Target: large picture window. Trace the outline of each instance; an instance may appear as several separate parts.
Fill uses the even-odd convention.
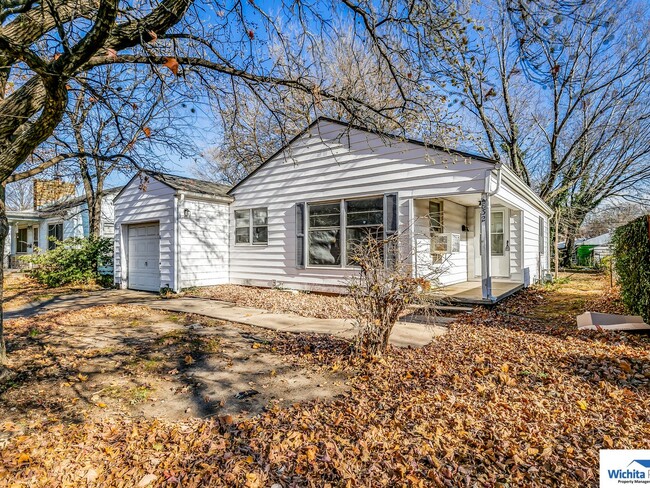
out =
[[[369,199],[351,200],[345,201],[346,217],[346,264],[351,265],[355,265],[355,250],[358,246],[362,246],[370,239],[383,240],[383,197]]]
[[[309,253],[309,265],[341,265],[341,206],[339,201],[334,203],[311,204],[308,206],[309,212],[309,224],[308,237]]]
[[[268,244],[268,212],[267,208],[256,208],[254,209],[235,210],[235,244]]]
[[[384,196],[331,202],[313,203],[308,205],[308,265],[329,266],[354,265],[354,252],[356,247],[371,238],[383,239],[384,213]]]

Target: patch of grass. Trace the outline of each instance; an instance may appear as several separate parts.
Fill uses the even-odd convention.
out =
[[[151,373],[160,372],[164,365],[164,358],[160,357],[152,357],[145,359],[141,362],[141,366],[144,371]]]
[[[29,337],[34,338],[38,336],[41,332],[39,329],[35,328],[31,328],[28,333]]]
[[[140,387],[135,387],[128,390],[128,396],[129,394],[131,404],[137,404],[146,402],[150,397],[153,392],[153,389],[147,386],[138,386]]]
[[[200,351],[207,353],[215,353],[219,351],[221,345],[221,341],[217,338],[212,337],[208,338],[201,338],[200,345]]]
[[[149,399],[155,390],[148,385],[129,387],[129,388],[113,385],[102,389],[102,395],[106,397],[128,401],[132,405],[143,403]]]

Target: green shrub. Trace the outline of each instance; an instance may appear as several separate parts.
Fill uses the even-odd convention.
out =
[[[621,288],[621,295],[624,303],[631,312],[642,316],[646,322],[650,321],[650,241],[648,227],[648,217],[644,216],[616,229],[613,236],[614,260],[615,268]]]
[[[106,238],[70,238],[58,243],[56,248],[42,253],[24,256],[23,260],[33,265],[32,269],[27,272],[40,283],[49,287],[55,287],[70,284],[86,284],[94,282],[107,285],[112,281],[112,277],[99,275],[99,267],[112,264],[113,255],[113,240]]]

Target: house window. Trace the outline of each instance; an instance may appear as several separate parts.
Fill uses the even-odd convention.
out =
[[[33,249],[34,249],[38,248],[39,244],[39,228],[38,226],[34,226],[32,230],[33,232],[33,236],[32,243]]]
[[[504,243],[504,212],[502,211],[491,212],[491,255],[496,256],[503,256],[505,248]]]
[[[378,240],[383,240],[383,197],[345,201],[346,221],[346,264],[351,265],[355,265],[354,254],[355,248],[371,239]]]
[[[266,208],[259,208],[257,209],[252,209],[252,238],[253,244],[268,244],[268,212]]]
[[[309,214],[309,228],[308,232],[309,260],[309,265],[332,265],[337,266],[341,264],[341,206],[340,202],[331,203],[309,204],[308,208]]]
[[[17,232],[17,236],[16,251],[18,253],[27,253],[28,248],[27,235],[27,228],[19,228]]]
[[[235,244],[241,244],[268,244],[268,212],[267,208],[258,208],[256,209],[235,210]]]
[[[429,200],[429,211],[430,231],[432,237],[438,234],[443,233],[443,213],[442,202],[435,201]]]
[[[322,266],[354,265],[354,251],[356,247],[371,238],[384,240],[384,196],[368,198],[345,200],[333,202],[313,203],[308,205],[308,264]],[[345,259],[342,255],[342,245],[345,241]]]
[[[59,242],[63,240],[63,223],[58,223],[54,224],[48,224],[48,250],[52,250],[56,248]]]

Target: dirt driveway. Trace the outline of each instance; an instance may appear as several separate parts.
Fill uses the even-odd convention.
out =
[[[287,339],[281,334],[191,315],[167,313],[136,305],[107,305],[79,311],[51,312],[36,317],[11,319],[7,324],[11,377],[0,385],[0,418],[26,427],[31,422],[64,420],[83,421],[89,417],[124,415],[176,420],[189,417],[222,416],[251,416],[270,408],[318,398],[332,398],[346,390],[344,375],[315,366],[307,367],[296,362],[296,358],[283,347]]]

